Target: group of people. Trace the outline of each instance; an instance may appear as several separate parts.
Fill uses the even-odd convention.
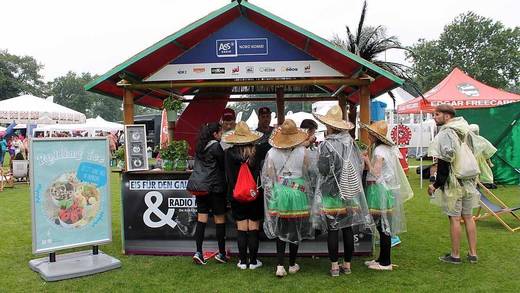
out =
[[[14,159],[26,160],[28,156],[28,139],[24,136],[20,134],[17,134],[7,137],[4,135],[0,137],[0,167],[3,166],[4,161],[6,156],[9,155],[11,159],[11,163]],[[10,165],[10,170],[12,170],[12,163]]]
[[[386,138],[387,126],[385,122],[377,122],[370,125],[360,125],[369,133],[372,144],[368,150],[362,151],[348,132],[355,126],[344,119],[340,106],[333,106],[324,116],[314,113],[314,117],[328,128],[324,140],[318,146],[314,135],[318,125],[314,120],[304,120],[298,128],[293,120],[287,119],[277,128],[270,127],[271,111],[266,107],[259,108],[259,124],[257,130],[251,130],[245,122],[235,123],[235,112],[229,108],[225,110],[220,122],[208,123],[202,127],[196,148],[194,168],[186,189],[196,196],[197,220],[194,236],[197,248],[192,260],[198,264],[206,264],[202,250],[205,228],[210,212],[214,217],[219,252],[214,258],[223,264],[229,261],[225,245],[225,214],[229,206],[236,224],[239,259],[237,267],[241,269],[258,269],[263,263],[258,259],[259,235],[261,228],[267,237],[276,240],[277,267],[275,272],[276,276],[281,277],[299,272],[300,267],[296,262],[299,244],[306,239],[314,239],[316,229],[327,234],[327,247],[331,264],[330,271],[331,277],[351,273],[351,262],[354,249],[354,226],[379,232],[381,249],[379,258],[365,263],[372,270],[392,270],[390,238],[406,230],[403,203],[414,195],[399,161],[399,150]],[[344,256],[343,263],[339,262],[339,232],[343,235]],[[286,246],[290,246],[288,273],[285,264]],[[244,195],[244,187],[250,186],[252,181],[253,187]]]

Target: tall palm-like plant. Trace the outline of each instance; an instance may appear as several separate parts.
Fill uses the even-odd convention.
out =
[[[407,71],[408,67],[402,64],[378,59],[379,56],[387,51],[392,49],[407,50],[407,48],[403,47],[396,36],[387,36],[386,28],[381,25],[375,27],[371,26],[364,26],[367,10],[367,3],[365,0],[363,6],[357,29],[354,34],[347,24],[346,29],[347,36],[343,39],[337,35],[334,36],[331,42],[336,45],[371,62],[384,69],[404,79],[408,79]]]

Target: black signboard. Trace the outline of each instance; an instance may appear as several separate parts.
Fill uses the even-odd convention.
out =
[[[190,174],[183,172],[130,172],[123,173],[122,179],[123,237],[125,254],[181,255],[190,255],[194,253],[195,247],[193,236],[197,218],[195,198],[186,191],[187,180]],[[327,255],[326,234],[321,234],[314,240],[302,242],[299,253],[303,255]],[[372,254],[372,235],[354,228],[355,254]],[[236,227],[229,213],[227,218],[226,233],[226,245],[231,252],[237,253],[236,240]],[[217,251],[214,223],[210,220],[206,228],[204,247],[205,251]],[[275,255],[275,241],[269,240],[262,234],[259,254],[268,255]]]

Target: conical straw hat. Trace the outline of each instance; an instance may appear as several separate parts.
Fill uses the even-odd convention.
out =
[[[333,128],[341,130],[350,130],[354,128],[355,126],[351,122],[343,120],[343,114],[341,109],[338,105],[334,105],[326,114],[327,115],[322,115],[315,113],[313,113],[314,117],[324,124],[325,124]]]
[[[305,141],[308,137],[307,132],[297,127],[294,121],[290,119],[286,119],[283,124],[274,130],[269,140],[269,142],[273,147],[282,149],[286,148],[290,148],[298,145]]]
[[[243,121],[239,121],[234,130],[230,131],[223,136],[222,141],[229,144],[247,144],[255,142],[263,136],[263,134],[257,131],[250,130],[248,125]]]

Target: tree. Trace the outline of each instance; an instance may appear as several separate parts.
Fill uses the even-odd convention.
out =
[[[31,56],[19,56],[11,54],[6,50],[0,50],[0,100],[11,98],[23,94],[32,94],[36,96],[42,96],[45,85],[40,74],[40,70],[43,69],[43,65],[39,63]]]
[[[93,118],[99,115],[100,116],[109,121],[118,121],[122,119],[121,101],[94,93],[85,91],[83,86],[97,77],[87,73],[83,73],[80,75],[70,71],[66,75],[57,78],[49,84],[49,93],[54,96],[54,102],[85,114],[89,118]]]
[[[507,28],[500,22],[478,15],[473,12],[467,12],[456,17],[453,22],[445,26],[443,31],[438,39],[429,41],[421,39],[411,47],[407,54],[407,58],[413,60],[412,72],[417,83],[423,91],[429,90],[444,78],[454,67],[458,67],[480,81],[491,86],[509,90],[518,89],[520,78],[520,27]]]
[[[350,28],[346,25],[346,38],[342,38],[335,34],[331,41],[333,44],[361,57],[366,60],[404,79],[408,79],[407,71],[408,69],[405,65],[398,63],[379,59],[380,55],[391,49],[407,50],[407,48],[403,47],[396,36],[387,36],[386,28],[382,25],[376,26],[366,26],[364,25],[367,9],[367,3],[365,0],[356,32],[355,35]]]

